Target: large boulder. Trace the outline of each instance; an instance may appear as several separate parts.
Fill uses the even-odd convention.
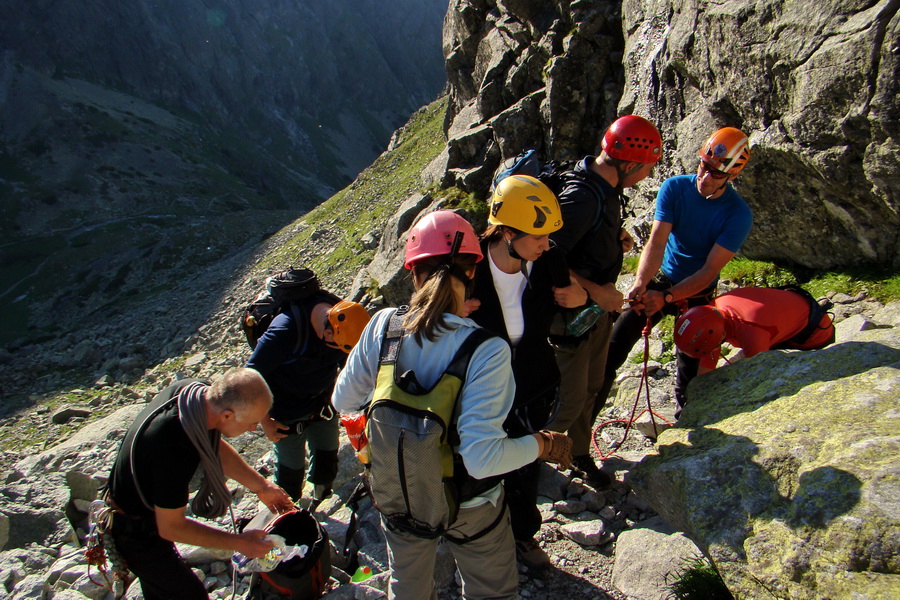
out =
[[[900,444],[896,423],[900,408],[900,336],[893,327],[842,333],[849,340],[815,352],[770,351],[694,379],[688,390],[689,400],[678,426],[661,434],[657,452],[645,458],[629,477],[630,484],[670,523],[685,533],[713,560],[736,599],[776,596],[796,599],[835,598],[900,598]]]
[[[898,85],[900,66],[897,41],[900,31],[896,3],[889,1],[819,3],[813,11],[805,2],[736,0],[722,3],[700,3],[684,0],[624,0],[622,13],[626,39],[626,84],[619,110],[649,116],[661,128],[667,151],[657,178],[695,171],[699,146],[714,129],[727,125],[743,128],[753,143],[752,158],[736,186],[755,210],[755,225],[743,249],[749,257],[782,260],[818,268],[867,262],[900,264],[898,213],[900,198],[900,153],[898,149]]]

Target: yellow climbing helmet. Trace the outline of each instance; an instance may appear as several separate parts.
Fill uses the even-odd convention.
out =
[[[563,224],[560,206],[556,197],[546,185],[536,178],[525,175],[510,175],[499,182],[491,198],[488,222],[494,225],[502,225],[513,228],[528,234],[538,235],[549,234],[559,230]]]

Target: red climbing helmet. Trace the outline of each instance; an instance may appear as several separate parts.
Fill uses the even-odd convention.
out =
[[[719,310],[709,305],[700,305],[692,308],[679,317],[675,324],[674,333],[674,341],[680,351],[694,358],[698,358],[707,355],[720,346],[724,338],[724,318]]]
[[[725,127],[713,133],[700,149],[699,158],[715,169],[733,176],[739,174],[750,158],[750,151],[748,137],[739,129],[732,127]]]
[[[661,136],[656,126],[646,119],[635,115],[625,115],[613,122],[604,135],[601,144],[601,149],[610,157],[628,162],[649,163],[656,163],[661,159]]]
[[[417,221],[410,229],[407,240],[405,254],[405,268],[410,269],[415,262],[425,258],[444,256],[449,257],[454,248],[458,232],[462,234],[456,253],[474,255],[477,263],[483,259],[478,239],[471,224],[461,216],[451,211],[441,210],[429,213]]]

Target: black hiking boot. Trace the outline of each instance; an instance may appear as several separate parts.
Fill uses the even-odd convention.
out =
[[[572,470],[582,476],[584,480],[598,491],[608,489],[612,484],[612,478],[598,467],[590,455],[580,455],[573,457],[572,463]]]

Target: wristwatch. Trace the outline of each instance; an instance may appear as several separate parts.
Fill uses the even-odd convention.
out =
[[[666,290],[664,293],[664,301],[667,305],[674,302],[674,296],[671,290]]]

